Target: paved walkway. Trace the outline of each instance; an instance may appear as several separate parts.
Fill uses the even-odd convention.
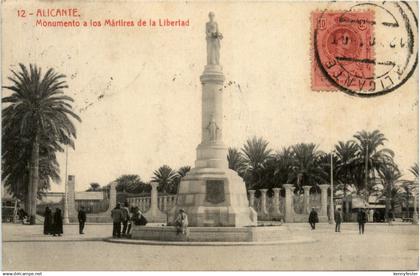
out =
[[[358,235],[356,224],[343,224],[341,233],[335,233],[332,225],[319,223],[316,231],[311,231],[308,224],[288,224],[289,227],[299,235],[307,235],[319,241],[314,243],[249,246],[185,246],[118,244],[105,242],[101,239],[111,236],[112,225],[87,225],[85,235],[78,235],[78,225],[65,225],[63,237],[43,236],[41,226],[34,226],[3,224],[3,270],[174,270],[418,270],[418,227],[408,224],[389,225],[383,224],[367,224],[365,236]]]

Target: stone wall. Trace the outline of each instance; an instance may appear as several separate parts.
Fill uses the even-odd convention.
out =
[[[112,221],[111,214],[111,210],[115,207],[117,202],[116,197],[117,194],[116,189],[116,182],[112,182],[109,187],[109,197],[108,201],[109,201],[108,209],[105,211],[101,213],[93,214],[87,214],[87,222],[106,223],[111,223]]]
[[[316,208],[321,222],[328,222],[328,216],[329,200],[328,191],[329,185],[325,184],[319,185],[321,192],[311,192],[311,186],[303,186],[303,193],[295,193],[295,189],[293,184],[283,184],[283,188],[274,188],[270,191],[267,189],[253,190],[248,190],[249,200],[249,205],[257,212],[259,221],[271,221],[298,222],[307,222],[309,213],[312,208]],[[159,195],[157,189],[157,183],[151,182],[152,188],[150,196],[131,197],[126,199],[131,207],[139,207],[150,223],[151,222],[166,223],[168,218],[168,212],[175,206],[177,195]],[[110,188],[108,201],[109,201],[108,209],[104,212],[96,214],[88,214],[87,217],[88,222],[112,222],[110,213],[117,203],[116,183],[111,183]],[[77,222],[77,214],[74,189],[75,183],[75,176],[69,176],[68,199],[69,216],[70,222]]]
[[[176,195],[159,195],[157,189],[158,183],[152,181],[151,185],[152,185],[151,195],[149,196],[135,197],[127,198],[127,202],[133,207],[138,207],[147,219],[150,222],[167,223],[168,216],[168,212],[175,206],[176,200]]]

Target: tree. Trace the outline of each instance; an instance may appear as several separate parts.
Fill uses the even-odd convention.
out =
[[[419,181],[418,183],[419,177],[419,170],[418,163],[416,163],[410,168],[410,172],[411,172],[415,178],[415,179],[416,180],[412,181],[412,185],[413,189],[412,188],[414,210],[413,217],[413,223],[418,224],[418,215],[417,211],[418,205],[417,206],[418,191],[419,193],[418,189]]]
[[[284,184],[286,184],[290,182],[292,176],[291,172],[294,161],[294,157],[293,152],[291,147],[283,147],[280,151],[274,154],[272,158],[269,158],[266,166],[269,171],[268,175],[270,179],[274,182],[268,187],[264,188],[280,187]],[[267,178],[267,182],[270,183],[270,182]],[[272,177],[271,174],[271,170],[272,172]]]
[[[64,75],[56,73],[51,67],[43,76],[39,67],[31,64],[28,70],[25,65],[19,63],[19,72],[11,71],[13,76],[8,78],[12,85],[3,87],[11,91],[10,95],[3,98],[3,102],[7,105],[3,110],[2,119],[3,125],[2,129],[3,147],[2,161],[7,170],[2,173],[7,186],[21,189],[26,186],[21,192],[11,188],[18,194],[26,193],[26,207],[29,214],[31,223],[35,223],[36,209],[36,202],[39,191],[49,187],[50,179],[56,182],[59,181],[59,168],[55,155],[57,151],[64,152],[62,145],[69,145],[74,148],[74,140],[76,136],[76,129],[70,118],[81,121],[79,117],[72,110],[72,98],[64,95],[63,89],[68,88]],[[10,181],[17,180],[16,184]]]
[[[243,157],[241,152],[236,148],[229,148],[228,151],[227,159],[228,161],[229,169],[233,170],[239,174],[242,178],[244,176],[246,168],[245,163],[244,157]]]
[[[400,185],[396,188],[398,188],[398,192],[401,196],[404,202],[405,202],[406,210],[406,215],[407,219],[410,215],[409,208],[409,202],[412,197],[413,201],[417,200],[417,196],[418,174],[418,165],[419,164],[415,163],[414,164],[409,170],[411,172],[415,179],[413,180],[404,180],[400,181]],[[416,204],[414,204],[414,207],[416,207]]]
[[[402,200],[399,202],[404,202],[406,214],[407,219],[410,215],[409,208],[409,202],[413,192],[413,182],[411,181],[401,181],[397,187],[395,189],[395,193],[394,191],[395,196],[400,196],[398,197]]]
[[[300,190],[302,186],[307,185],[314,186],[318,184],[324,183],[328,181],[328,175],[325,171],[324,166],[325,163],[322,162],[323,152],[318,150],[316,145],[312,143],[307,144],[303,143],[292,145],[293,164],[292,162],[290,180],[295,183],[299,190]]]
[[[167,192],[171,194],[175,194],[178,192],[178,188],[183,176],[184,178],[191,169],[191,167],[189,166],[184,166],[180,168],[179,168],[177,172],[176,171],[176,176],[174,179],[174,185],[171,185],[169,192],[168,190]]]
[[[369,188],[374,186],[374,184],[369,182],[376,179],[380,170],[389,165],[393,165],[394,152],[387,148],[382,148],[387,140],[384,135],[378,129],[370,132],[363,130],[358,132],[353,136],[356,138],[358,149],[357,154],[357,158],[354,163],[352,174],[356,186],[357,186],[359,195],[364,192],[367,200],[369,196]]]
[[[258,138],[254,136],[252,139],[248,139],[242,148],[242,152],[244,160],[245,170],[245,181],[248,188],[257,186],[260,184],[262,176],[261,173],[265,166],[268,160],[271,155],[271,149],[268,148],[268,142],[262,138]]]
[[[115,180],[117,184],[116,185],[116,190],[120,192],[137,193],[149,193],[151,188],[150,189],[150,185],[147,184],[141,180],[140,176],[133,174],[125,174],[127,175],[122,175]]]
[[[180,168],[179,168],[177,172],[177,173],[180,178],[185,177],[187,173],[191,170],[191,167],[189,166],[184,166]]]
[[[335,169],[337,176],[336,178],[338,182],[342,184],[343,196],[345,200],[344,213],[345,219],[347,219],[347,214],[349,214],[349,203],[347,199],[348,185],[353,182],[353,178],[351,173],[354,168],[357,158],[358,146],[354,141],[350,140],[345,142],[339,141],[335,146],[335,153],[338,157]]]
[[[418,178],[419,174],[419,170],[418,163],[414,163],[414,164],[409,170],[413,175],[416,178]]]
[[[90,184],[90,188],[87,189],[87,191],[98,191],[100,188],[100,184],[95,182],[91,183]]]
[[[155,175],[151,178],[155,181],[159,183],[158,187],[158,191],[161,192],[171,193],[174,189],[175,180],[177,176],[177,172],[176,172],[171,168],[167,165],[163,165],[157,170],[156,170],[152,173]]]
[[[386,199],[385,213],[385,217],[387,222],[391,222],[390,221],[389,211],[394,208],[390,208],[395,205],[394,204],[393,199],[395,200],[395,196],[392,195],[397,193],[393,193],[393,191],[397,182],[401,176],[401,174],[398,168],[395,164],[388,163],[387,165],[380,167],[382,168],[378,171],[383,183],[385,199]]]

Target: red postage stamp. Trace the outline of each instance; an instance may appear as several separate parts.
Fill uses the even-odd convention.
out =
[[[349,89],[354,90],[362,91],[371,89],[372,84],[370,80],[374,78],[375,67],[374,53],[374,12],[367,10],[363,11],[335,11],[313,12],[311,17],[312,39],[313,39],[311,52],[312,64],[311,68],[312,80],[312,91],[337,91],[339,86],[343,86]]]

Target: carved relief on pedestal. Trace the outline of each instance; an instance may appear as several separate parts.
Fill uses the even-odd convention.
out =
[[[215,141],[219,140],[220,135],[221,131],[221,129],[217,124],[214,118],[214,116],[212,116],[210,121],[206,129],[207,129],[208,133],[209,141]]]

